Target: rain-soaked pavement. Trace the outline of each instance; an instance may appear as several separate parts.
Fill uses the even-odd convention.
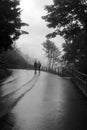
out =
[[[62,78],[56,75],[48,74],[50,73],[41,72],[40,74],[34,75],[34,71],[19,70],[21,71],[15,70],[13,74],[13,76],[8,79],[2,84],[0,94],[1,92],[0,103],[0,130],[86,130],[87,128],[87,100],[81,95],[79,91],[72,83],[69,78]]]

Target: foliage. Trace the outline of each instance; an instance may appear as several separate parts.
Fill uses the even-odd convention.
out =
[[[54,32],[51,33],[46,36],[49,38],[51,38],[57,36],[55,35],[59,35],[63,36],[66,42],[63,46],[65,52],[63,58],[66,62],[71,64],[72,63],[80,70],[84,72],[85,72],[86,68],[87,56],[87,42],[86,44],[87,38],[86,39],[87,35],[87,0],[54,0],[54,1],[53,5],[48,5],[44,8],[48,11],[47,15],[42,17],[46,22],[48,22],[47,26],[50,28],[54,28]]]
[[[11,75],[13,73],[9,70],[5,69],[5,70],[1,68],[0,69],[0,84],[3,80],[4,79]]]
[[[42,17],[47,23],[48,21],[48,25],[47,25],[50,29],[51,27],[55,28],[55,31],[52,33],[47,36],[49,37],[54,37],[58,34],[62,35],[65,39],[71,39],[75,37],[78,32],[83,30],[85,29],[86,31],[87,27],[86,28],[87,24],[87,1],[85,0],[72,0],[74,1],[68,0],[54,0],[54,4],[53,5],[49,5],[44,8],[48,11],[48,14],[47,15]]]
[[[48,59],[48,61],[49,67],[53,69],[54,66],[57,61],[58,64],[60,53],[60,52],[56,45],[53,43],[55,42],[53,42],[48,39],[42,44],[44,48],[43,50],[44,50],[46,55]]]
[[[64,50],[65,54],[64,53],[63,59],[69,63],[70,64],[72,64],[73,63],[76,68],[80,71],[84,73],[87,73],[87,69],[86,65],[87,61],[87,37],[86,32],[83,32],[81,33],[72,41],[71,42],[67,41],[66,44],[63,45]]]
[[[28,25],[28,24],[22,22],[20,18],[21,10],[19,6],[20,4],[19,0],[0,0],[0,51],[5,49],[6,50],[12,46],[10,45],[14,43],[13,42],[17,39],[18,39],[21,34],[27,33],[28,32],[23,32],[23,31],[19,29],[23,26]]]
[[[8,68],[13,69],[11,68],[18,69],[30,69],[32,67],[31,63],[28,63],[25,59],[23,54],[16,48],[15,48],[12,50],[4,51],[4,52],[0,54],[0,60],[1,68],[5,69]]]

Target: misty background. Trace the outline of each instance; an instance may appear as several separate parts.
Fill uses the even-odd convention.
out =
[[[40,17],[44,16],[46,13],[45,9],[44,11],[45,5],[53,4],[52,3],[54,2],[51,0],[45,0],[47,1],[39,0],[21,0],[20,2],[20,6],[22,10],[21,15],[21,19],[25,22],[29,24],[29,27],[22,27],[22,29],[29,32],[29,35],[21,35],[19,39],[16,41],[16,45],[19,49],[20,50],[25,54],[26,54],[32,58],[35,58],[39,60],[44,64],[45,63],[46,65],[46,58],[44,54],[42,43],[46,40],[45,36],[49,33],[52,32],[53,29],[49,29],[46,25],[45,21]],[[52,39],[52,41],[54,41],[57,46],[61,49],[62,47],[62,43],[64,43],[64,39],[60,36],[56,36],[58,37]]]

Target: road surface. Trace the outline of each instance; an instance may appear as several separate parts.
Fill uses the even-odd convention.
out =
[[[56,75],[50,74],[45,72],[37,73],[35,76],[33,71],[15,70],[13,74],[13,76],[8,79],[2,84],[1,91],[1,107],[0,118],[1,116],[0,123],[0,130],[86,130],[87,128],[87,102],[85,99],[79,92],[70,80],[69,78],[62,78]]]

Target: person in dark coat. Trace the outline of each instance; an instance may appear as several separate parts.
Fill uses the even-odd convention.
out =
[[[39,63],[38,61],[38,70],[40,74],[41,65],[40,61]]]
[[[35,60],[34,65],[35,75],[37,72],[37,62]]]

